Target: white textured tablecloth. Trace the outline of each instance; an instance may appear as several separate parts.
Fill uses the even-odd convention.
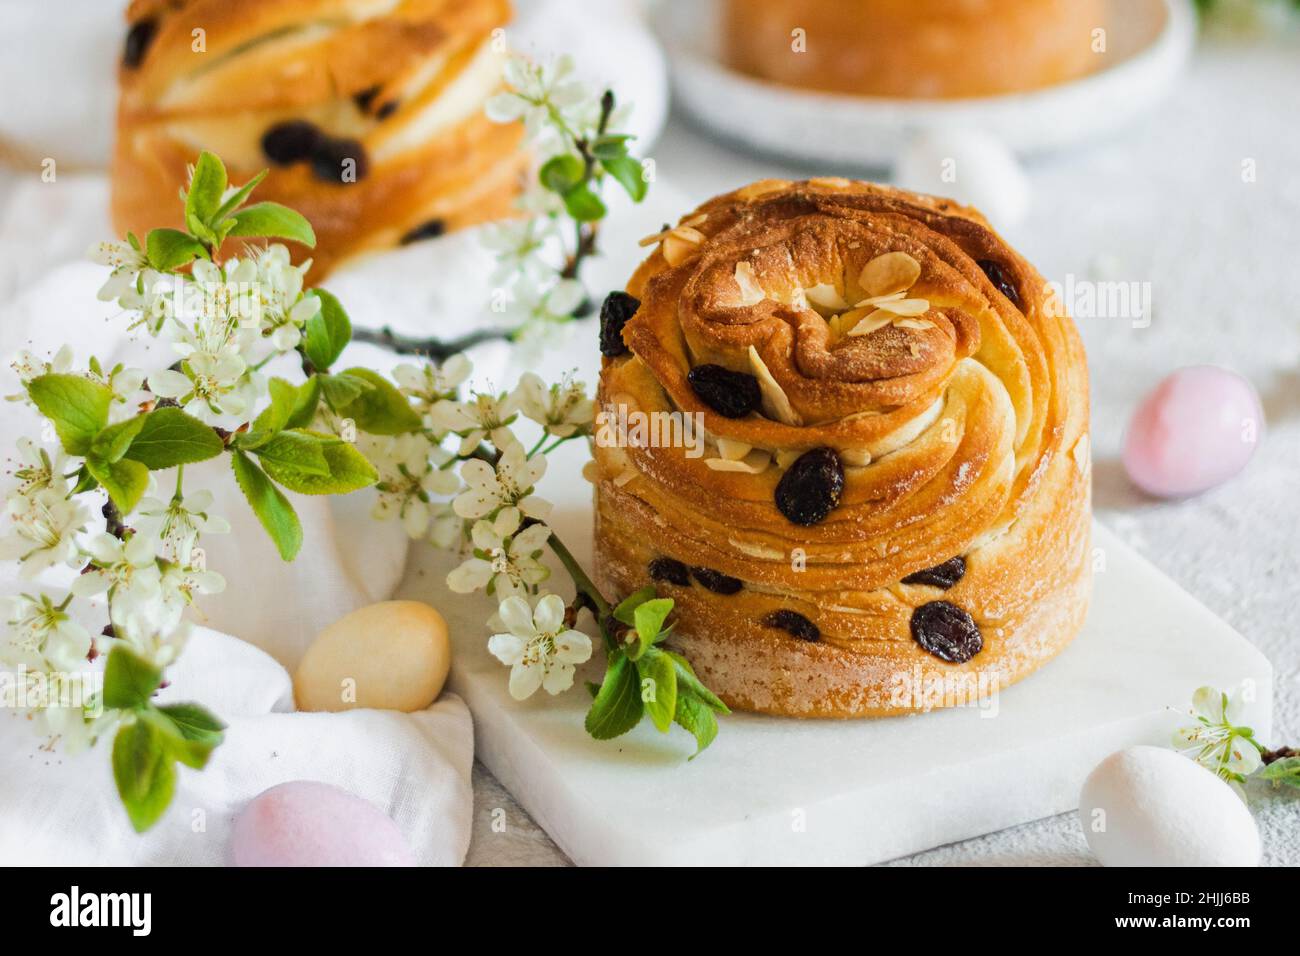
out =
[[[1199,51],[1188,76],[1162,110],[1114,140],[1031,164],[1035,206],[1027,220],[1007,237],[1051,280],[1067,276],[1151,282],[1154,319],[1147,329],[1119,319],[1080,321],[1092,373],[1095,500],[1098,516],[1165,572],[1259,647],[1276,667],[1274,742],[1300,745],[1300,382],[1300,314],[1295,287],[1300,267],[1300,36],[1264,45],[1215,45]],[[1198,362],[1228,365],[1252,379],[1263,398],[1269,429],[1253,463],[1236,481],[1192,501],[1170,504],[1146,498],[1129,486],[1118,459],[1123,426],[1136,402],[1166,371]],[[675,117],[653,153],[661,172],[698,201],[755,178],[855,172],[793,167],[740,154],[710,141]],[[1094,865],[1075,817],[1066,814],[896,861],[916,865]],[[564,864],[567,860],[480,764],[475,766],[474,832],[467,863],[482,865]],[[1252,805],[1264,839],[1266,864],[1300,866],[1300,792],[1272,794],[1252,785]],[[1255,159],[1258,181],[1243,183],[1242,163]]]

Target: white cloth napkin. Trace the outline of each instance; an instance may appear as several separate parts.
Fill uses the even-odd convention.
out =
[[[199,627],[169,674],[172,683],[159,697],[168,702],[200,700],[227,723],[226,738],[203,771],[180,768],[175,798],[165,816],[143,836],[132,831],[114,788],[106,742],[74,756],[43,751],[28,722],[11,713],[0,715],[0,865],[223,865],[229,863],[229,837],[234,818],[248,801],[271,786],[296,779],[328,782],[369,801],[394,820],[421,865],[459,865],[470,842],[472,729],[469,713],[460,698],[446,693],[428,710],[411,714],[366,709],[334,714],[294,712],[290,675],[267,655],[242,640]]]

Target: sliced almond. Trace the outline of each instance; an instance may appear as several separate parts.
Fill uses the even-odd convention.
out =
[[[921,266],[917,260],[905,252],[896,251],[877,256],[865,265],[860,275],[859,283],[870,296],[884,295],[909,289],[914,285],[921,275]]]
[[[900,328],[916,330],[924,330],[936,327],[934,323],[928,320],[908,318],[895,319],[893,323],[895,327]]]
[[[708,218],[708,213],[700,213],[682,222],[680,226],[695,227],[705,222]]]
[[[719,437],[715,440],[719,451],[723,459],[731,461],[738,461],[744,458],[753,450],[753,446],[745,443]]]
[[[849,188],[853,185],[850,180],[842,177],[815,177],[809,180],[809,185],[820,188],[843,189]]]
[[[741,291],[740,305],[745,307],[754,306],[766,298],[766,294],[758,283],[752,264],[747,261],[741,260],[735,267],[734,278]]]
[[[907,297],[905,292],[901,291],[887,295],[869,297],[854,304],[854,309],[865,308],[872,308],[879,307],[882,303],[895,302],[903,300]]]
[[[612,479],[613,483],[616,487],[622,488],[634,479],[638,477],[638,472],[633,468],[628,468]]]
[[[846,334],[852,337],[868,335],[892,323],[895,317],[891,314],[880,310],[876,310],[867,316],[855,322]]]
[[[767,417],[791,426],[802,426],[802,420],[792,407],[783,389],[770,372],[755,347],[751,345],[748,352],[751,368],[759,382],[762,395],[763,410]]]
[[[776,451],[776,462],[781,469],[785,469],[791,466],[804,452],[796,449],[786,449]]]
[[[753,200],[765,195],[787,189],[792,185],[790,181],[779,179],[764,179],[751,184],[737,191],[736,197],[744,201]]]
[[[839,312],[848,308],[848,304],[840,294],[834,285],[830,283],[822,283],[804,290],[805,298],[815,307],[819,307],[828,311]]]
[[[700,245],[705,239],[704,235],[694,228],[686,226],[679,226],[670,232],[664,239],[661,245],[661,252],[669,265],[675,267],[685,262],[698,253]]]
[[[930,304],[928,300],[916,298],[910,298],[894,301],[881,302],[878,307],[880,310],[900,316],[913,317],[922,315],[930,310]]]
[[[864,448],[849,448],[847,449],[842,449],[839,453],[842,462],[845,466],[852,467],[864,467],[870,464],[873,459],[870,451]]]
[[[600,468],[594,460],[589,460],[584,464],[581,472],[584,479],[593,484],[598,482],[600,475]]]
[[[740,460],[718,459],[706,459],[705,464],[712,470],[722,472],[760,474],[768,468],[771,462],[771,458],[766,452],[759,450],[754,450]]]

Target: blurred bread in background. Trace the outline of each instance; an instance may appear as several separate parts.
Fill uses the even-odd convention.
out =
[[[500,86],[504,47],[495,33],[512,16],[508,0],[135,0],[130,4],[119,72],[120,93],[112,171],[112,217],[119,232],[181,225],[175,196],[187,184],[187,169],[202,148],[218,153],[228,166],[232,183],[242,183],[266,167],[271,171],[256,195],[295,207],[312,222],[318,238],[313,275],[318,279],[346,256],[389,248],[509,214],[527,160],[518,126],[495,124],[484,116],[483,104]]]
[[[726,61],[736,70],[779,84],[836,93],[887,97],[939,99],[987,96],[1030,90],[1078,78],[1092,71],[1100,62],[1092,47],[1094,30],[1103,25],[1106,0],[796,0],[725,0],[723,31]]]

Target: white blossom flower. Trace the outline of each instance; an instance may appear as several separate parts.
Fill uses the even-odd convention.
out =
[[[517,443],[507,448],[495,466],[479,459],[466,460],[461,469],[461,476],[467,488],[453,500],[453,506],[457,514],[464,518],[473,519],[485,517],[502,508],[517,507],[525,516],[542,520],[550,513],[551,504],[533,494],[534,487],[545,473],[547,463],[545,457],[539,454],[529,458],[523,446]]]
[[[572,381],[567,375],[561,382],[549,386],[536,374],[528,372],[521,377],[519,387],[521,398],[520,411],[529,419],[543,426],[549,434],[559,437],[568,437],[592,423],[594,414],[594,402],[587,397],[585,383]]]
[[[138,317],[129,323],[129,329],[142,324],[150,334],[157,335],[178,313],[178,293],[185,283],[183,277],[170,275],[146,268],[138,277],[135,284],[125,291],[118,300],[118,304],[124,311],[137,313]]]
[[[14,493],[7,499],[5,511],[13,523],[12,532],[0,542],[0,560],[18,560],[22,562],[22,576],[29,578],[54,565],[62,563],[72,567],[79,566],[80,560],[75,535],[84,529],[89,514],[75,499],[69,498],[63,489],[44,487],[29,493]]]
[[[496,254],[497,265],[489,280],[495,286],[525,278],[535,283],[555,280],[558,270],[543,258],[543,253],[556,244],[558,233],[558,222],[549,215],[533,215],[515,220],[508,220],[486,227],[482,238],[483,245]],[[540,189],[536,191],[557,199],[553,192]]]
[[[1196,722],[1177,731],[1173,739],[1174,746],[1199,763],[1231,782],[1237,782],[1255,771],[1261,764],[1260,750],[1249,728],[1239,726],[1244,712],[1244,701],[1240,692],[1229,695],[1207,686],[1199,688],[1194,694],[1190,713]]]
[[[147,267],[147,259],[144,253],[128,242],[118,241],[106,241],[95,244],[89,251],[88,255],[90,259],[98,264],[110,267],[112,271],[108,279],[98,292],[98,298],[102,301],[111,301],[116,300],[133,288],[141,271]]]
[[[379,494],[372,516],[383,521],[397,516],[411,539],[422,537],[429,529],[435,512],[429,495],[449,495],[459,490],[460,484],[453,472],[437,466],[450,459],[445,452],[431,443],[428,438],[418,432],[393,437],[377,454],[372,453],[372,460],[380,474],[376,487]]]
[[[489,99],[485,106],[487,116],[495,122],[506,123],[522,120],[529,135],[542,150],[543,158],[547,155],[546,147],[554,148],[563,143],[571,122],[578,123],[583,118],[579,108],[593,97],[586,87],[574,78],[574,62],[570,56],[562,56],[539,65],[522,56],[511,56],[504,65],[504,76],[510,90],[497,94]]]
[[[139,502],[132,522],[138,532],[159,539],[162,545],[161,554],[175,560],[187,564],[197,538],[202,534],[224,534],[230,531],[232,525],[223,517],[209,513],[215,496],[206,489],[201,489],[179,497],[173,497],[167,501],[154,497],[145,497]]]
[[[564,626],[565,605],[557,595],[549,594],[541,598],[534,611],[522,597],[512,596],[501,602],[498,613],[507,632],[491,635],[488,650],[503,663],[511,667],[508,692],[517,700],[525,700],[541,687],[554,696],[572,686],[576,665],[588,660],[593,652],[590,638],[581,632]]]
[[[107,592],[111,622],[118,637],[134,641],[148,635],[167,632],[180,624],[180,608],[166,600],[161,586],[162,574],[157,562],[154,539],[138,532],[125,541],[107,533],[102,533],[89,539],[84,546],[91,559],[91,566],[73,582],[72,592],[81,598]]]
[[[216,354],[194,353],[182,364],[182,373],[168,369],[155,372],[149,376],[149,388],[155,395],[176,400],[182,405],[185,412],[211,424],[216,424],[222,416],[241,416],[254,406],[259,391],[257,378],[248,372],[247,364],[234,352],[227,350]]]
[[[26,349],[18,351],[10,362],[11,366],[25,388],[34,378],[51,373],[67,373],[72,367],[73,351],[70,345],[62,345],[51,359],[43,359]],[[11,398],[26,398],[21,394]]]
[[[449,548],[462,538],[466,521],[456,514],[450,502],[441,502],[431,505],[430,514],[429,540],[438,548]]]
[[[64,475],[68,466],[67,457],[60,446],[55,446],[52,454],[26,436],[17,438],[16,445],[19,455],[19,463],[13,474],[21,483],[16,491],[20,494],[30,494],[44,488],[51,488],[61,493],[67,493],[68,482]]]
[[[579,280],[562,279],[548,287],[521,280],[513,290],[514,298],[507,304],[505,312],[514,324],[520,326],[522,330],[519,334],[536,334],[547,327],[569,322],[585,297],[585,289]]]
[[[472,366],[466,355],[458,354],[450,357],[441,364],[429,361],[417,365],[408,363],[400,364],[393,369],[392,374],[401,392],[412,400],[412,406],[422,415],[426,415],[440,402],[455,399],[459,386],[467,380],[472,371]]]
[[[0,662],[11,667],[23,666],[39,670],[69,671],[85,665],[91,646],[91,638],[87,631],[67,613],[68,600],[56,605],[48,595],[34,596],[23,594],[0,598],[0,618],[8,627],[7,641],[0,645]]]
[[[441,433],[452,432],[461,437],[458,455],[465,456],[471,454],[487,437],[499,451],[518,442],[509,427],[517,417],[519,396],[517,391],[497,396],[476,392],[468,402],[444,400],[434,405],[427,416],[435,429]]]
[[[475,554],[448,575],[447,584],[454,593],[469,593],[484,588],[500,599],[511,596],[523,596],[550,576],[549,568],[538,560],[551,533],[550,529],[543,524],[534,524],[520,532],[521,516],[518,508],[503,508],[493,520],[478,520],[471,534]]]

